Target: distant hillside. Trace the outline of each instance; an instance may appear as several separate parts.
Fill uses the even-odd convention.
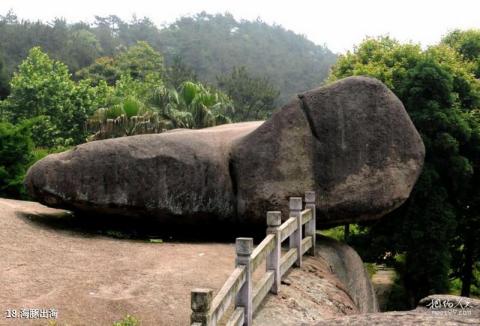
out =
[[[230,15],[210,15],[203,13],[192,17],[183,17],[168,27],[160,31],[160,48],[169,63],[175,55],[181,56],[186,64],[192,67],[201,79],[210,82],[215,82],[217,75],[230,72],[233,66],[246,66],[248,70],[260,76],[268,76],[280,91],[282,101],[298,92],[320,85],[327,75],[330,67],[336,60],[336,56],[327,47],[316,45],[304,37],[277,25],[272,26],[260,21],[237,21]]]
[[[161,29],[157,28],[149,18],[136,19],[126,22],[115,16],[96,17],[93,24],[81,23],[68,23],[64,20],[60,19],[47,23],[39,21],[35,22],[20,20],[14,13],[10,12],[0,18],[0,69],[3,59],[5,74],[9,77],[17,66],[26,56],[29,49],[34,46],[41,46],[52,57],[66,63],[73,72],[91,64],[99,57],[112,55],[139,41],[146,41],[164,54],[167,65],[172,63],[175,57],[180,57],[182,61],[194,71],[200,80],[215,84],[217,76],[229,72],[236,66],[246,66],[251,73],[261,77],[268,77],[280,91],[280,102],[284,102],[295,93],[320,85],[327,75],[329,68],[337,58],[327,47],[316,45],[304,37],[277,25],[272,26],[260,21],[237,21],[230,15],[211,15],[203,13],[190,17],[180,18],[174,23]]]

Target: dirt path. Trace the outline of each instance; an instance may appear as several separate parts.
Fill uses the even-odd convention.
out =
[[[6,319],[6,310],[13,309],[19,313],[21,309],[56,309],[58,313],[58,325],[110,325],[127,314],[135,316],[145,325],[187,325],[189,321],[189,311],[190,290],[195,287],[207,287],[218,289],[226,279],[233,268],[234,256],[234,247],[230,244],[151,243],[138,241],[120,240],[99,236],[81,234],[65,230],[61,231],[46,227],[32,221],[24,214],[59,214],[63,212],[48,208],[37,203],[0,199],[0,308],[1,314],[0,325],[48,325],[48,320]]]
[[[235,260],[233,243],[208,243],[174,242],[155,243],[137,240],[122,240],[99,235],[98,232],[115,236],[122,235],[122,230],[135,234],[139,224],[143,226],[142,234],[151,234],[159,229],[138,221],[123,225],[123,229],[110,230],[113,225],[122,225],[119,220],[98,223],[102,218],[94,219],[95,223],[68,215],[65,211],[52,209],[33,202],[0,199],[0,312],[0,325],[51,325],[47,319],[6,318],[7,310],[15,310],[19,315],[22,309],[55,309],[58,313],[57,325],[79,325],[98,326],[109,325],[129,314],[135,316],[143,326],[163,326],[188,325],[190,314],[190,290],[197,287],[208,287],[217,292],[233,270]],[[324,318],[359,312],[346,288],[333,272],[331,264],[322,257],[310,257],[304,256],[304,267],[292,269],[278,295],[269,297],[255,318],[255,325],[294,325],[317,321]],[[265,267],[260,266],[254,274],[254,281],[263,276]]]
[[[385,311],[387,303],[392,287],[394,283],[396,274],[394,269],[381,266],[375,273],[372,278],[372,283],[374,287],[376,292],[379,305],[381,311]]]

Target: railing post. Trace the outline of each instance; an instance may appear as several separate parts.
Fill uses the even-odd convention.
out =
[[[267,214],[267,234],[275,234],[275,246],[273,250],[268,254],[266,261],[266,269],[274,272],[274,282],[270,291],[271,293],[276,294],[278,293],[281,282],[280,268],[281,246],[281,237],[280,233],[279,228],[281,224],[281,211],[268,211]]]
[[[316,200],[316,196],[314,191],[309,191],[305,192],[305,197],[306,209],[311,209],[312,211],[312,218],[307,224],[306,222],[305,231],[305,236],[311,236],[312,238],[312,246],[308,252],[308,254],[313,256],[315,255],[316,237],[316,203],[315,205]]]
[[[245,282],[239,291],[236,298],[236,306],[243,306],[245,315],[244,322],[244,326],[251,326],[253,319],[253,292],[251,260],[251,254],[253,250],[253,238],[236,238],[236,266],[245,266]]]
[[[297,229],[290,237],[289,244],[290,242],[290,248],[297,248],[297,259],[294,266],[301,267],[302,265],[302,225],[301,214],[303,199],[300,197],[290,197],[289,202],[290,213],[289,216],[292,217],[296,217],[297,223]]]
[[[191,324],[197,326],[210,326],[210,320],[209,311],[211,306],[213,290],[209,289],[193,289],[191,292],[191,307],[192,311],[191,318]]]

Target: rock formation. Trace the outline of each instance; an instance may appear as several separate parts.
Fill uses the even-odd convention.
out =
[[[278,325],[312,325],[323,319],[341,316],[378,312],[377,299],[367,272],[360,257],[351,247],[346,244],[327,237],[317,237],[317,248],[316,257],[310,257],[306,258],[301,268],[295,268],[290,271],[284,281],[277,295],[268,296],[262,307],[255,316],[254,324],[259,326]]]
[[[198,130],[175,130],[159,134],[142,135],[90,142],[76,147],[72,150],[48,156],[34,165],[29,171],[26,180],[28,190],[41,202],[50,206],[66,208],[73,210],[132,216],[160,216],[164,219],[176,218],[179,223],[197,222],[201,224],[201,219],[213,216],[219,219],[231,218],[235,213],[234,198],[229,170],[229,160],[230,150],[234,141],[259,126],[262,122],[254,122],[228,125]]]
[[[338,278],[344,286],[358,309],[360,313],[379,312],[379,307],[374,288],[361,258],[354,249],[342,242],[323,236],[317,236],[317,255],[324,259],[329,265],[331,270]]]
[[[387,87],[377,80],[363,77],[354,77],[341,80],[331,85],[306,92],[279,111],[257,129],[240,140],[233,151],[234,173],[238,176],[237,189],[238,212],[240,216],[255,216],[257,211],[263,212],[274,204],[280,209],[287,197],[301,194],[304,189],[313,189],[317,192],[318,224],[326,226],[349,222],[379,218],[397,207],[407,199],[422,167],[424,156],[424,145],[401,102]]]
[[[233,223],[264,224],[266,210],[286,210],[287,197],[301,195],[307,190],[315,190],[317,194],[317,226],[328,226],[357,221],[379,218],[397,207],[407,199],[422,167],[424,156],[424,147],[420,137],[399,99],[378,80],[362,77],[351,77],[300,95],[278,111],[268,121],[224,125],[200,130],[176,130],[160,134],[134,136],[86,143],[64,153],[50,155],[32,166],[26,177],[26,185],[31,195],[47,205],[85,212],[131,216],[153,216],[168,222],[197,225],[211,221]]]
[[[325,319],[315,324],[317,326],[331,326],[335,325],[342,326],[384,325],[399,326],[422,325],[450,326],[459,325],[480,325],[480,300],[476,299],[450,295],[432,295],[420,300],[416,309],[409,311],[397,311],[381,313],[372,313],[351,315]]]

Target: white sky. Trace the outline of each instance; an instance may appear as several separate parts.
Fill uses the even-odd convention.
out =
[[[172,22],[182,15],[189,15],[204,11],[211,13],[219,13],[230,12],[235,18],[252,20],[258,17],[269,23],[276,23],[305,36],[317,44],[325,44],[335,52],[340,53],[351,49],[366,36],[389,35],[402,41],[420,42],[424,46],[437,43],[444,34],[453,29],[480,28],[480,0],[474,0],[382,0],[338,0],[318,1],[296,0],[292,1],[276,0],[202,0],[128,0],[0,0],[0,14],[5,15],[10,8],[21,18],[48,21],[56,17],[63,17],[70,21],[93,21],[93,16],[114,14],[128,21],[135,13],[138,17],[149,16],[158,26]]]

